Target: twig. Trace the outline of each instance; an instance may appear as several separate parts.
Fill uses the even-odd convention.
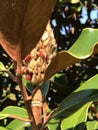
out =
[[[22,64],[21,66],[22,63],[20,62],[22,61],[21,58],[21,46],[18,46],[17,49],[17,81],[20,87],[22,95],[24,100],[25,106],[27,110],[28,114],[30,120],[32,120],[32,122],[30,122],[33,130],[38,130],[36,124],[33,113],[32,112],[31,105],[31,101],[27,93],[26,88],[23,83],[22,81],[21,68]]]
[[[48,105],[46,101],[44,101],[43,106],[43,117],[44,115],[43,119],[43,123],[45,123],[47,119],[47,110],[49,109]]]
[[[26,122],[32,122],[32,120],[26,118],[18,117],[20,116],[9,115],[8,118],[11,118],[19,120]]]
[[[30,122],[32,127],[32,129],[37,130],[36,124],[35,121],[34,116],[32,112],[31,105],[31,99],[28,95],[25,87],[23,84],[22,80],[22,76],[21,75],[17,75],[17,80],[21,90],[23,97],[24,101],[28,114],[28,115],[31,121],[32,119],[32,122]]]
[[[46,125],[50,120],[52,115],[55,113],[56,109],[55,109],[50,113],[49,114],[46,119],[46,120],[42,125],[41,129],[39,130],[44,130],[44,129]]]
[[[11,79],[16,82],[17,82],[17,80],[16,76],[13,75],[10,71],[6,70],[1,70],[0,72],[3,72],[4,74],[4,72],[8,74]]]
[[[32,108],[32,112],[33,112],[36,123],[37,126],[39,130],[40,130],[40,129],[42,125],[42,106],[43,108],[42,101],[42,93],[40,87],[38,87],[34,88],[34,91],[32,93],[32,106],[31,104]]]

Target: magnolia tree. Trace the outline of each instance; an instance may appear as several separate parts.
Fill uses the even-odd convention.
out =
[[[91,105],[93,101],[97,101],[98,97],[98,90],[97,86],[98,82],[98,75],[96,75],[83,84],[76,90],[61,102],[57,108],[53,110],[49,111],[49,107],[46,101],[46,97],[49,88],[48,83],[48,79],[61,70],[90,56],[98,53],[98,44],[97,46],[98,39],[97,35],[98,33],[98,29],[87,28],[83,30],[79,37],[70,49],[66,51],[64,50],[58,53],[57,52],[57,45],[54,36],[53,31],[50,25],[50,21],[49,20],[56,4],[56,0],[52,0],[52,2],[49,0],[45,1],[25,0],[18,1],[18,0],[9,1],[11,0],[0,0],[0,44],[11,57],[15,61],[16,67],[15,66],[16,75],[14,75],[6,69],[4,65],[0,61],[0,71],[3,73],[8,73],[10,78],[12,78],[19,86],[24,100],[25,108],[21,108],[16,106],[9,106],[3,109],[0,113],[0,119],[6,119],[11,118],[13,119],[9,124],[4,127],[0,126],[0,130],[8,130],[13,129],[18,130],[22,130],[29,127],[33,130],[43,130],[47,129],[52,130],[58,129],[59,130],[75,129],[80,130],[78,129],[84,130],[86,124],[87,129],[95,125],[96,129],[98,128],[96,121],[92,123],[87,121],[87,114],[89,106]],[[79,1],[70,1],[74,3],[80,2]],[[27,90],[31,91],[29,96]]]

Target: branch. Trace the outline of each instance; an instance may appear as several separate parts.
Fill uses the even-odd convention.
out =
[[[36,90],[36,88],[33,89],[36,91],[33,91],[32,96],[32,100],[31,105],[32,103],[31,108],[32,106],[32,112],[33,112],[36,123],[36,124],[39,130],[41,128],[42,124],[42,103],[43,105],[42,100],[42,93],[40,88],[38,86]]]
[[[31,105],[31,101],[26,90],[26,88],[23,83],[22,79],[21,70],[22,63],[20,62],[22,61],[21,58],[21,47],[20,45],[17,49],[17,81],[20,87],[21,91],[24,101],[28,114],[28,115],[31,121],[32,119],[32,122],[30,122],[32,127],[32,129],[37,130],[38,130],[36,124],[33,113],[32,112]]]
[[[16,76],[13,75],[10,71],[6,70],[0,70],[0,72],[3,72],[4,74],[4,72],[8,74],[11,79],[16,82],[17,82],[17,80]]]
[[[8,118],[11,118],[19,120],[26,122],[31,122],[33,121],[27,118],[20,117],[12,115],[9,115]]]
[[[44,129],[46,125],[50,120],[52,115],[55,113],[56,109],[54,109],[54,110],[50,112],[50,113],[47,117],[45,122],[43,124],[40,130],[44,130]]]
[[[28,113],[29,117],[32,121],[30,122],[33,129],[36,130],[37,130],[36,124],[35,121],[34,116],[32,112],[31,105],[31,96],[29,97],[27,93],[26,89],[22,81],[22,75],[21,74],[17,74],[17,80],[21,90],[23,97],[25,105],[26,108]]]

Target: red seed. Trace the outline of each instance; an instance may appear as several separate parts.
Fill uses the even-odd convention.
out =
[[[49,55],[47,55],[46,58],[47,62],[49,59]]]
[[[33,77],[29,74],[27,74],[26,77],[27,80],[31,80],[32,78]]]
[[[46,57],[46,53],[42,50],[39,52],[39,56],[42,58],[45,58]]]
[[[31,58],[31,55],[29,54],[25,57],[24,61],[27,62],[29,62]]]

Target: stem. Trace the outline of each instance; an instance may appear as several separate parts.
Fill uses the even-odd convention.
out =
[[[37,127],[39,129],[41,128],[41,125],[42,125],[42,92],[41,92],[41,89],[38,87],[35,88],[35,91],[33,91],[33,95],[32,95],[32,111],[34,115],[34,117],[36,122]],[[37,92],[35,93],[35,92]],[[37,88],[37,89],[36,89]]]
[[[8,118],[11,118],[19,120],[26,122],[32,122],[32,120],[25,118],[20,117],[12,115],[9,115]]]
[[[47,112],[49,108],[47,103],[48,102],[44,101],[43,106],[43,124],[46,122],[47,118]]]
[[[28,114],[30,120],[32,120],[31,125],[33,130],[38,130],[36,126],[36,125],[33,113],[32,112],[31,105],[31,101],[27,93],[25,86],[23,85],[21,71],[21,52],[20,48],[21,48],[20,45],[17,49],[17,81],[20,87],[22,95],[24,100],[25,106],[27,110]]]
[[[17,82],[17,80],[16,76],[13,75],[10,71],[6,70],[4,70],[0,71],[0,72],[4,72],[8,74],[11,79],[16,82]]]
[[[42,125],[41,129],[39,130],[44,130],[44,129],[46,125],[50,120],[52,115],[55,113],[56,109],[52,110],[54,111],[50,111],[52,112],[46,117],[45,121]]]

